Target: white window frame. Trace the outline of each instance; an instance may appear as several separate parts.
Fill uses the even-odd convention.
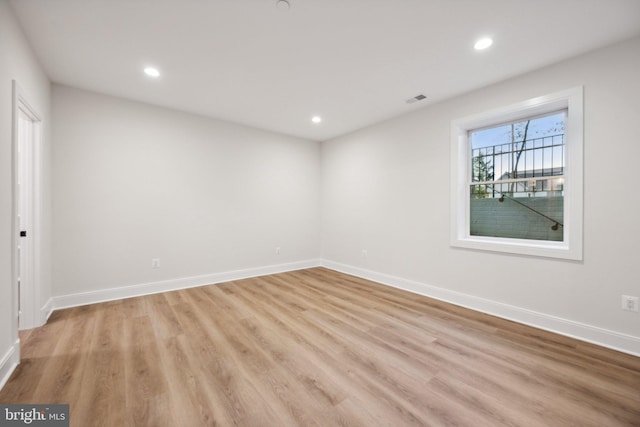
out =
[[[576,260],[583,260],[582,244],[583,240],[583,89],[582,86],[535,98],[497,109],[454,120],[451,124],[451,229],[450,244],[455,247],[546,257]],[[565,132],[565,153],[564,214],[563,241],[559,242],[470,235],[470,179],[471,169],[469,131],[501,124],[557,111],[567,109]]]

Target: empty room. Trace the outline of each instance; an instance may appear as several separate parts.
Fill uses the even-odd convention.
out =
[[[640,117],[640,2],[636,0],[53,0],[0,0],[0,426],[606,426],[640,426],[640,273],[640,199],[634,174],[640,170],[640,139],[633,127]]]

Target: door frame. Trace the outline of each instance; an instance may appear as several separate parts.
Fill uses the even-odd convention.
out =
[[[42,324],[42,318],[39,307],[41,278],[41,220],[42,188],[41,184],[42,170],[41,162],[42,138],[42,117],[29,101],[24,91],[17,82],[13,79],[13,110],[12,137],[12,180],[13,204],[12,227],[13,234],[12,241],[12,293],[15,339],[18,340],[17,330],[33,328]],[[20,291],[22,305],[20,314],[17,288],[18,274],[20,270],[18,252],[18,246],[20,242],[19,205],[18,169],[20,160],[18,150],[19,142],[19,128],[20,110],[33,122],[32,142],[26,162],[30,182],[30,186],[26,202],[30,215],[26,217],[27,241],[26,255],[28,260],[27,270],[20,275],[28,279],[22,283]]]

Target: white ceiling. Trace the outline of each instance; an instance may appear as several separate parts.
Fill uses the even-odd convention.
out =
[[[325,140],[456,95],[640,34],[640,0],[292,0],[289,11],[278,10],[275,0],[13,0],[13,8],[49,77],[55,82],[315,140]],[[486,34],[494,38],[494,45],[484,52],[473,51],[473,41]],[[145,65],[156,65],[163,75],[152,81],[141,72]],[[404,101],[423,92],[428,99],[409,105]],[[316,113],[325,119],[319,126],[309,120]]]

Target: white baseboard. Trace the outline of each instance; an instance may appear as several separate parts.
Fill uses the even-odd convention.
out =
[[[53,310],[121,299],[236,280],[321,266],[386,285],[429,297],[495,316],[588,342],[640,357],[640,337],[633,336],[527,309],[414,281],[328,260],[315,259],[298,262],[253,268],[149,283],[53,297],[42,309],[42,315],[48,317]]]
[[[303,269],[320,266],[321,261],[317,259],[253,268],[182,278],[168,280],[128,286],[117,287],[96,291],[57,296],[52,298],[52,306],[54,310],[133,297],[213,284],[236,280]]]
[[[41,326],[45,324],[49,318],[52,313],[54,308],[53,303],[54,303],[53,298],[49,298],[48,300],[40,310],[40,316],[39,321],[40,321],[39,325]]]
[[[11,375],[20,362],[20,341],[18,338],[13,345],[8,349],[0,361],[0,391],[9,379]]]
[[[633,336],[562,318],[462,293],[361,268],[347,265],[328,260],[322,260],[322,266],[333,270],[436,299],[488,314],[588,342],[640,357],[640,337]]]

